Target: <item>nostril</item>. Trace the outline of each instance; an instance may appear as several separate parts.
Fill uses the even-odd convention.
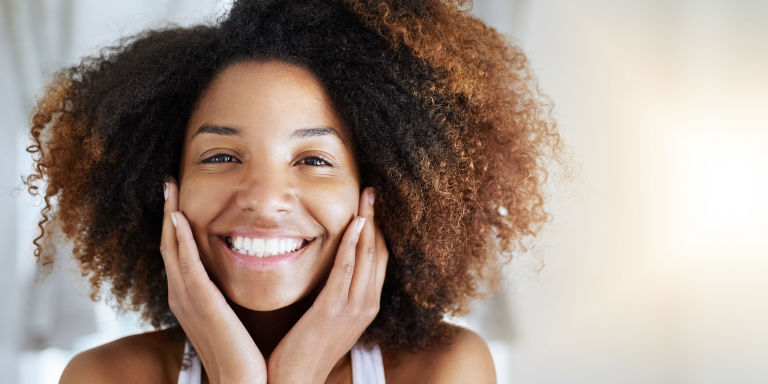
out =
[[[235,205],[242,212],[252,213],[267,217],[277,215],[282,215],[292,212],[297,204],[297,200],[294,187],[285,174],[276,174],[277,172],[273,170],[264,169],[258,176],[244,180],[237,184],[236,189]]]

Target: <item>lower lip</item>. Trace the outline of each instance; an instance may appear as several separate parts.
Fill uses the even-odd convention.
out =
[[[220,238],[221,243],[224,248],[227,255],[232,262],[237,265],[244,268],[254,270],[259,270],[263,271],[276,269],[291,263],[299,258],[309,246],[313,243],[314,239],[299,249],[293,252],[273,256],[265,257],[250,256],[238,253],[229,248],[225,240]]]

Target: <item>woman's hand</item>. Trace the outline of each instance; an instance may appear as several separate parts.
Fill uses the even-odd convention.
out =
[[[385,276],[388,253],[382,232],[374,224],[373,204],[375,196],[372,188],[366,188],[360,196],[359,216],[349,224],[340,243],[335,261],[326,284],[310,308],[280,342],[269,358],[268,373],[270,383],[323,383],[337,361],[348,352],[378,313],[382,287]],[[356,229],[364,218],[362,232]]]
[[[210,279],[200,260],[196,244],[188,222],[182,213],[178,211],[178,189],[175,181],[171,180],[166,185],[164,193],[166,198],[161,243],[161,251],[165,265],[168,282],[169,305],[197,353],[212,383],[266,383],[266,365],[263,356],[242,323],[227,302],[223,295]]]

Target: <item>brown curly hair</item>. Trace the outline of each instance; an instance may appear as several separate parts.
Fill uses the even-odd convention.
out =
[[[141,310],[144,318],[156,328],[178,324],[167,304],[167,282],[159,249],[163,201],[160,193],[165,177],[177,175],[185,126],[199,96],[214,76],[229,64],[245,60],[282,60],[309,69],[324,84],[332,102],[354,136],[363,185],[377,188],[376,217],[388,241],[390,257],[379,313],[362,338],[392,349],[419,349],[450,338],[445,328],[439,326],[445,314],[465,314],[469,301],[497,287],[501,268],[549,218],[543,207],[542,186],[547,177],[544,160],[558,158],[560,141],[548,102],[540,95],[524,54],[497,32],[469,14],[470,2],[437,0],[344,0],[256,1],[240,0],[217,25],[147,31],[59,73],[37,105],[32,121],[34,172],[25,179],[31,194],[37,194],[43,182],[45,199],[35,253],[39,264],[50,265],[54,258],[45,241],[56,224],[74,244],[74,254],[84,275],[89,275],[94,299],[98,298],[103,283],[109,282],[119,309]]]

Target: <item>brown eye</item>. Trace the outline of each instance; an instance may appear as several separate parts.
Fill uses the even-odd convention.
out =
[[[223,153],[219,153],[202,160],[202,163],[223,163],[236,162],[240,162],[238,159],[231,155]]]
[[[330,166],[332,167],[333,165],[325,159],[321,157],[317,156],[311,156],[301,160],[301,164],[313,166]]]

